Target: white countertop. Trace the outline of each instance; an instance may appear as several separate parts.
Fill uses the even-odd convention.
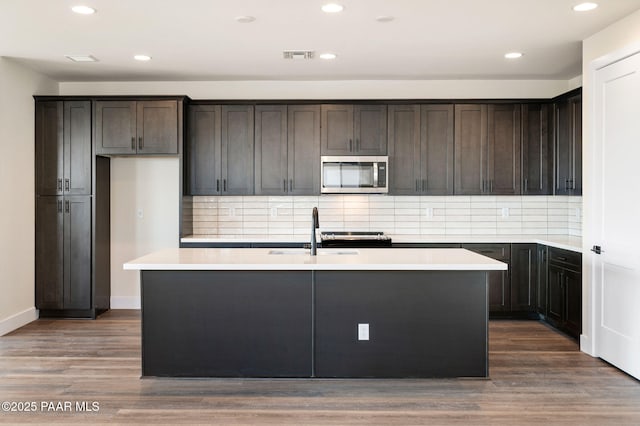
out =
[[[462,249],[318,249],[318,256],[310,256],[308,250],[298,249],[225,248],[175,248],[158,251],[128,262],[123,265],[125,270],[346,270],[506,270],[508,264]]]
[[[389,234],[394,243],[536,243],[582,253],[582,238],[574,236],[541,234],[537,235],[397,235]],[[228,236],[202,236],[195,235],[181,238],[181,243],[305,243],[309,243],[309,235],[278,235],[274,236],[256,235]]]

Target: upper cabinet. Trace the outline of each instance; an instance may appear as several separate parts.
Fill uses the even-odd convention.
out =
[[[387,155],[387,105],[369,105],[332,104],[321,106],[321,155]]]
[[[520,181],[521,109],[519,104],[463,104],[455,106],[455,194],[462,195],[488,194],[501,195],[520,195]]]
[[[254,175],[254,107],[246,105],[194,105],[189,107],[189,133],[186,150],[189,163],[187,168],[189,186],[187,193],[191,195],[253,195]]]
[[[179,129],[178,100],[150,100],[128,101],[97,100],[95,104],[95,132],[96,154],[109,155],[148,154],[178,154]]]
[[[37,101],[36,106],[36,195],[90,195],[92,190],[91,185],[92,163],[91,146],[91,101]]]
[[[522,104],[522,181],[521,185],[523,195],[547,195],[552,193],[552,161],[553,155],[552,144],[551,111],[551,104]]]
[[[579,94],[557,101],[554,106],[555,114],[554,166],[554,195],[581,195],[582,191],[582,104],[581,95]]]
[[[390,173],[390,193],[396,195],[445,195],[453,193],[453,144],[454,116],[453,105],[390,105],[389,109],[388,130]]]
[[[320,105],[271,105],[269,106],[256,106],[255,115],[255,195],[314,195],[320,193]]]

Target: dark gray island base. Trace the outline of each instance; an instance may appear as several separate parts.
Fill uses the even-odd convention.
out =
[[[487,270],[317,270],[298,271],[272,270],[141,270],[142,310],[142,375],[166,377],[257,377],[398,378],[488,377],[487,318]],[[369,324],[369,340],[359,340],[358,324]]]

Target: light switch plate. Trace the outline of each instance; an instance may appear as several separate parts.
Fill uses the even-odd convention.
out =
[[[358,326],[358,340],[363,341],[368,341],[369,339],[369,324],[367,323],[359,323]]]

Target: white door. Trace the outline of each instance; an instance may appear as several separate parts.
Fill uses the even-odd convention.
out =
[[[594,185],[593,216],[594,245],[601,246],[602,254],[591,253],[593,264],[595,341],[596,355],[635,377],[640,379],[640,248],[640,164],[640,53],[600,69],[596,72],[595,129],[593,160]]]

